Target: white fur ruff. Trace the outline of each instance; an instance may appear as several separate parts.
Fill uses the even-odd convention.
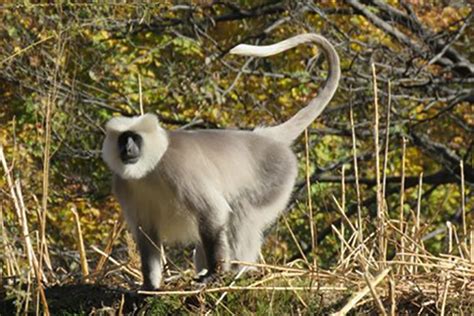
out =
[[[124,179],[138,179],[142,178],[155,168],[168,146],[168,139],[166,131],[159,126],[157,117],[151,113],[146,115],[133,117],[120,117],[112,118],[106,125],[107,134],[102,149],[102,157],[110,169],[119,176]],[[142,135],[143,141],[140,160],[133,164],[124,164],[120,159],[118,147],[118,138],[124,131],[129,131],[136,132]]]

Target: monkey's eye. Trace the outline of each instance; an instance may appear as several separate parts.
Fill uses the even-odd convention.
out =
[[[120,157],[123,163],[128,164],[132,164],[138,161],[140,156],[143,139],[140,135],[132,131],[126,131],[121,134],[118,139],[118,146]]]

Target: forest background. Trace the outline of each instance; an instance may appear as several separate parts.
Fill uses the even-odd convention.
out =
[[[274,1],[204,1],[160,1],[95,3],[10,1],[0,2],[0,241],[0,312],[129,313],[141,310],[166,313],[187,312],[303,314],[357,311],[382,313],[413,312],[439,313],[472,311],[474,292],[474,233],[472,223],[473,208],[474,81],[472,9],[467,1],[378,0]],[[303,46],[267,59],[234,57],[226,53],[238,43],[270,44],[307,31],[322,34],[334,44],[341,58],[342,80],[332,103],[294,146],[300,162],[300,174],[286,215],[268,231],[259,272],[237,280],[228,275],[219,286],[196,292],[192,284],[191,247],[179,250],[166,248],[168,266],[166,292],[145,300],[135,292],[140,283],[139,262],[134,245],[121,219],[119,207],[110,191],[110,174],[99,155],[106,121],[116,115],[139,115],[141,102],[146,112],[156,113],[166,128],[245,128],[282,123],[315,96],[326,75],[327,65],[315,46]]]

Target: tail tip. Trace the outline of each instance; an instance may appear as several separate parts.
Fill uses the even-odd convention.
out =
[[[245,55],[245,44],[240,44],[232,48],[229,52],[230,54],[239,55]]]

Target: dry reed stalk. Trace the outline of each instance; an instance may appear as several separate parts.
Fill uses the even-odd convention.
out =
[[[376,303],[376,305],[382,315],[385,316],[387,315],[379,296],[378,295],[375,290],[375,288],[372,283],[370,274],[368,271],[363,274],[365,282],[366,282],[371,294],[373,298]]]
[[[171,276],[171,272],[170,269],[166,268],[168,267],[168,262],[165,251],[164,246],[162,243],[160,246],[160,254],[161,260],[163,264],[163,267],[165,267],[164,272],[167,276]]]
[[[15,247],[12,247],[4,224],[3,209],[2,205],[0,203],[0,229],[3,248],[3,253],[5,254],[5,258],[6,276],[9,277],[19,274],[20,270],[18,262],[14,251]]]
[[[374,246],[371,247],[368,252],[367,256],[366,256],[368,261],[370,262],[374,265],[376,265],[378,261],[377,260],[375,257],[375,253],[376,249],[375,244],[374,242]],[[377,232],[375,232],[374,236],[376,237]],[[378,266],[374,268],[377,270],[378,270]]]
[[[267,263],[261,251],[260,250],[259,255],[260,263],[261,261],[264,265],[265,264]],[[269,272],[268,270],[265,271]]]
[[[353,248],[357,247],[359,244],[359,243],[358,239],[359,235],[358,231],[354,232],[351,232],[353,233],[349,236],[350,237],[345,239],[347,239],[349,244],[352,245]],[[357,230],[357,223],[355,223],[355,226]]]
[[[405,252],[401,254],[405,259],[405,261],[399,261],[391,260],[389,264],[393,264],[395,262],[400,263],[404,263],[404,265],[398,265],[403,271],[403,267],[406,267],[406,270],[411,274],[416,275],[418,268],[416,267],[421,266],[426,271],[430,270],[425,268],[430,266],[426,265],[423,265],[420,258],[423,257],[419,252],[423,252],[427,256],[432,258],[431,254],[425,250],[424,246],[419,244],[418,242],[412,238],[416,238],[400,232],[397,227],[396,227],[388,221],[388,225],[396,232],[404,235],[405,239],[409,242],[409,247],[413,252],[409,253]]]
[[[367,299],[362,300],[357,303],[354,307],[355,308],[362,306],[364,306],[372,302],[373,302],[373,298],[372,297],[368,297]]]
[[[140,114],[143,115],[144,115],[143,99],[142,90],[142,82],[140,73],[138,74],[139,92],[139,96]]]
[[[254,282],[249,285],[250,287],[254,287],[265,284],[266,283],[271,281],[276,280],[283,277],[284,273],[268,273],[270,274],[266,274],[259,280]],[[298,273],[296,274],[289,274],[286,276],[293,277],[298,277],[303,275],[305,274]]]
[[[447,262],[453,260],[451,259],[455,259],[458,261],[473,267],[474,269],[474,267],[473,263],[468,260],[470,259],[466,259],[463,257],[455,256],[447,254],[442,253],[438,255],[440,256],[435,258],[437,259],[437,260],[442,262],[447,261]]]
[[[41,301],[43,308],[43,315],[50,315],[47,301],[43,285],[47,280],[43,273],[42,269],[40,269],[39,263],[36,257],[33,246],[31,240],[28,226],[28,222],[26,214],[26,210],[19,180],[15,181],[16,193],[20,205],[21,223],[22,232],[24,239],[27,251],[28,259],[31,264],[30,268],[30,272],[32,267],[38,284],[37,287],[37,294]],[[37,312],[39,309],[39,303],[37,306]]]
[[[284,273],[278,272],[276,273],[271,273],[268,275],[262,277],[261,279],[250,284],[251,287],[255,287],[280,278],[284,275],[295,277],[301,276],[305,274],[299,273]]]
[[[304,273],[269,273],[265,275],[259,280],[254,282],[249,285],[250,287],[254,287],[265,284],[265,283],[283,278],[290,278],[305,277],[308,275],[308,271]]]
[[[51,268],[51,263],[46,236],[47,215],[48,207],[49,185],[50,159],[51,141],[51,121],[53,113],[55,109],[56,100],[58,96],[58,77],[60,72],[60,68],[62,64],[61,59],[64,55],[65,43],[59,35],[57,38],[55,68],[52,75],[52,87],[48,95],[45,107],[45,130],[43,154],[43,159],[42,204],[41,202],[42,210],[42,214],[40,222],[40,237],[39,270],[43,271],[43,261],[46,261],[47,266]]]
[[[350,119],[352,138],[352,149],[354,169],[355,182],[356,186],[357,208],[358,227],[359,243],[362,243],[363,239],[363,227],[361,209],[361,198],[359,180],[358,168],[357,157],[356,138],[354,122],[353,113],[352,102],[351,100],[350,109]]]
[[[162,291],[145,291],[139,290],[138,294],[152,295],[156,296],[171,295],[185,296],[190,295],[205,294],[222,292],[226,291],[230,292],[249,291],[312,291],[346,291],[347,287],[342,286],[326,287],[320,287],[298,286],[294,287],[274,286],[261,286],[257,287],[241,286],[223,286],[225,287],[207,288],[195,290],[182,291],[178,290]]]
[[[227,312],[226,315],[232,315],[230,316],[237,315],[231,311],[225,304],[221,302],[220,305],[220,307],[224,309]],[[200,307],[202,308],[202,313],[201,311],[200,315],[209,315],[213,310],[214,309],[210,309],[205,313],[203,312],[207,309],[204,308],[210,304],[208,304],[204,303],[204,307]],[[214,295],[214,293],[208,295],[217,302],[218,298],[217,299]]]
[[[428,254],[423,254],[407,253],[408,256],[414,256],[418,258],[420,258],[420,260],[424,260],[425,264],[427,261],[432,262],[430,263],[437,262],[441,264],[452,264],[454,260],[455,261],[458,262],[462,262],[467,265],[469,265],[470,264],[466,261],[463,262],[462,258],[458,257],[458,256],[441,253],[438,257]]]
[[[16,195],[14,184],[12,178],[4,153],[3,147],[4,146],[0,145],[0,160],[2,164],[7,182],[7,185],[10,190],[10,195],[13,201],[14,205],[14,207],[18,221],[22,220],[21,219],[20,211],[20,207],[17,196]]]
[[[354,226],[350,220],[346,215],[342,207],[338,202],[336,198],[332,194],[332,199],[333,199],[337,207],[337,209],[341,215],[344,220],[349,224],[349,226],[353,232],[357,232],[357,230]]]
[[[474,230],[471,230],[470,233],[470,260],[473,264],[474,262]]]
[[[255,262],[250,262],[235,260],[231,260],[230,263],[240,265],[266,269],[271,270],[290,272],[299,273],[307,273],[310,271],[307,269],[297,268],[285,266],[274,265],[270,264],[266,264]],[[325,271],[321,271],[320,274],[325,275]]]
[[[345,217],[345,207],[346,203],[345,190],[345,170],[344,165],[342,165],[341,170],[341,210],[344,214]],[[340,262],[344,262],[345,248],[344,242],[341,242]],[[345,232],[344,221],[341,221],[341,234],[342,238],[345,238]]]
[[[342,232],[337,229],[334,225],[331,225],[332,230],[336,233],[342,245],[343,243],[345,247],[347,247],[348,250],[353,253],[354,251],[354,249],[352,245],[351,245],[347,242],[342,234]],[[339,262],[340,266],[342,261]]]
[[[403,253],[405,252],[405,248],[404,227],[404,205],[405,183],[405,174],[406,152],[406,145],[407,141],[404,136],[402,139],[402,163],[400,193],[400,208],[399,229],[402,233],[400,237],[400,244],[401,260],[404,261],[405,259]],[[404,275],[405,273],[404,269],[405,268],[401,267],[401,274]]]
[[[137,280],[141,280],[142,278],[141,273],[138,271],[134,269],[130,268],[114,259],[112,256],[108,255],[104,252],[98,248],[92,245],[91,248],[93,250],[102,256],[106,257],[108,261],[109,261],[113,264],[119,267],[124,271]]]
[[[388,211],[388,207],[386,197],[386,184],[387,172],[388,158],[390,139],[390,126],[391,104],[391,83],[389,79],[388,84],[388,97],[387,112],[387,116],[385,132],[384,160],[382,172],[382,189],[381,198],[383,205],[382,211],[384,215],[384,221],[390,221],[390,217]],[[386,234],[384,236],[385,241],[383,246],[384,252],[384,256],[386,259],[386,253],[388,246],[389,241]]]
[[[378,240],[379,260],[382,264],[384,262],[386,257],[385,252],[385,243],[384,220],[383,205],[381,193],[380,159],[379,131],[379,114],[377,82],[375,65],[372,63],[373,86],[374,92],[374,128],[375,162],[376,184],[376,192],[377,214],[377,224]]]
[[[42,208],[36,196],[36,195],[32,194],[33,199],[37,205],[38,206],[34,208],[37,218],[38,224],[41,229],[42,225]],[[39,231],[38,230],[37,239],[36,250],[38,254],[41,252],[41,240],[39,235]],[[49,270],[49,274],[54,277],[54,273],[50,260],[45,260],[45,264],[46,264]]]
[[[462,217],[463,231],[463,235],[466,240],[467,238],[467,227],[466,218],[465,199],[465,188],[464,169],[464,165],[462,160],[460,160],[460,166],[461,186],[461,203]]]
[[[331,315],[343,316],[341,315],[346,315],[349,311],[353,309],[358,302],[370,292],[370,289],[368,285],[361,290],[353,295],[346,305],[338,312]],[[376,287],[387,275],[391,270],[391,268],[387,268],[384,270],[375,277],[371,283],[372,287]]]
[[[200,309],[199,314],[200,316],[204,315],[206,306],[207,306],[206,299],[206,295],[203,294],[205,293],[198,293],[198,298]]]
[[[350,264],[350,259],[354,258],[360,262],[364,262],[360,265],[365,266],[369,264],[369,260],[363,256],[363,250],[367,251],[366,247],[364,243],[358,243],[355,248],[351,248],[348,250],[353,250],[346,256],[345,260],[344,265],[342,264],[339,266],[349,266]],[[372,237],[375,235],[373,233],[366,238],[366,242],[367,241]],[[333,230],[338,234],[336,228],[332,226]],[[354,247],[350,244],[349,243],[350,247]]]
[[[309,153],[309,144],[308,129],[306,128],[304,133],[305,141],[305,171],[306,181],[307,193],[308,201],[307,199],[309,214],[309,223],[311,238],[311,247],[313,258],[313,266],[316,267],[316,233],[314,223],[313,211],[312,204],[311,185],[310,176]]]
[[[332,228],[341,241],[341,243],[344,243],[351,253],[356,253],[356,249],[353,249],[344,239],[344,238],[335,226],[331,225]],[[364,257],[360,255],[357,256],[357,260],[358,259],[361,266],[367,266],[369,265],[369,261]],[[362,248],[358,246],[357,248],[361,249]],[[359,252],[358,254],[360,254]]]
[[[393,275],[391,275],[389,281],[389,292],[391,305],[390,308],[390,315],[392,316],[396,316],[396,308],[397,304],[396,297],[396,286],[395,281],[393,277]]]
[[[425,250],[425,248],[419,245],[416,240],[411,237],[411,236],[404,232],[401,232],[398,227],[397,227],[389,221],[388,220],[387,225],[391,228],[396,232],[401,235],[403,235],[407,242],[409,242],[412,247],[413,245],[413,248],[423,252],[424,254],[436,259],[436,257],[432,256],[430,253]],[[405,252],[401,254],[407,254],[407,252]]]
[[[125,301],[124,294],[122,294],[121,297],[120,303],[117,315],[120,316],[124,315],[123,314],[123,309]]]
[[[423,172],[421,172],[419,176],[418,192],[417,197],[417,203],[415,220],[414,229],[413,240],[417,241],[417,242],[423,249],[423,242],[420,235],[421,235],[421,224],[420,220],[421,212],[421,200],[423,192],[422,190],[423,178]],[[417,265],[415,265],[414,268],[414,273],[417,274],[418,270]],[[418,247],[414,249],[414,253],[418,254]]]
[[[40,315],[40,308],[41,306],[40,301],[41,303],[40,295],[39,291],[36,291],[36,300],[35,304],[36,308],[36,314],[34,315]],[[36,232],[35,236],[37,239],[37,245],[36,245],[39,252],[40,246],[39,232]],[[32,282],[29,280],[28,280],[28,282]],[[29,274],[28,277],[29,278]]]
[[[32,283],[34,282],[31,282],[30,274],[28,274],[27,279],[27,288],[25,298],[25,305],[23,311],[24,309],[24,311],[26,315],[29,309],[29,305],[32,289]],[[37,308],[39,307],[39,304],[36,304]],[[38,310],[37,315],[39,312]]]
[[[440,314],[442,316],[446,315],[445,314],[445,310],[447,297],[449,290],[450,282],[450,278],[449,271],[446,275],[445,283],[443,292],[441,309]]]
[[[459,247],[460,251],[462,250],[461,254],[462,253],[466,254],[465,255],[465,257],[470,258],[470,255],[467,242],[469,241],[467,237],[459,244]],[[464,258],[464,255],[463,256]]]
[[[24,239],[28,262],[30,267],[30,272],[34,270],[38,263],[33,247],[31,240],[28,224],[28,221],[26,215],[26,208],[24,204],[21,188],[19,180],[15,180],[15,189],[16,195],[18,199],[20,208],[19,213],[20,215],[19,220],[19,224],[21,228],[22,232],[23,239]]]
[[[383,170],[382,191],[382,197],[385,202],[386,191],[386,181],[387,171],[388,157],[389,145],[390,127],[391,105],[391,82],[389,79],[388,84],[388,96],[387,115],[386,128],[385,137],[386,135],[385,142],[384,161]],[[385,208],[387,207],[386,202],[385,204]]]
[[[286,217],[286,215],[284,215],[283,218],[285,225],[290,233],[291,236],[294,242],[298,249],[298,250],[304,261],[308,267],[311,266],[304,252],[301,247],[299,242],[290,226]]]
[[[350,220],[343,211],[342,208],[337,201],[337,200],[333,195],[332,197],[337,207],[337,209],[341,215],[345,222],[346,221],[349,225],[349,226],[354,233],[358,232]],[[367,250],[367,248],[365,244],[365,241],[363,241],[360,245],[361,250]],[[364,260],[366,263],[367,265],[370,260],[365,258],[364,258]],[[337,235],[339,233],[336,228]],[[350,247],[348,244],[346,245]],[[359,255],[361,256],[360,252]]]
[[[26,214],[24,204],[21,193],[21,188],[18,181],[14,183],[7,163],[4,155],[3,146],[0,145],[0,158],[4,171],[7,180],[7,184],[10,190],[11,197],[13,201],[19,226],[22,232],[22,238],[25,244],[25,250],[28,261],[28,266],[27,279],[30,280],[30,275],[35,275],[38,282],[38,301],[41,296],[41,300],[44,304],[44,313],[49,316],[49,311],[48,307],[42,286],[42,274],[37,267],[37,263],[36,258],[31,242],[26,218]],[[39,309],[39,304],[37,304],[37,305]]]
[[[164,269],[164,273],[168,274],[166,275],[171,275],[169,272],[168,261],[164,253],[164,248],[162,244],[159,245],[155,243],[151,237],[145,232],[141,226],[138,227],[139,230],[152,245],[156,250],[160,252],[160,258],[162,262],[162,266]],[[181,272],[183,272],[181,268],[180,268],[175,264],[173,262],[169,261],[170,264],[174,266],[174,268],[175,268]]]
[[[41,228],[41,223],[40,223],[42,215],[41,210],[41,206],[39,201],[36,195],[34,194],[31,195],[36,205],[35,209],[34,207],[35,214],[37,218],[39,228],[40,226]],[[39,235],[40,231],[38,230],[37,229],[35,236],[37,239],[36,246],[36,250],[38,254],[40,251],[40,239]]]
[[[115,221],[112,229],[112,233],[109,236],[104,252],[108,256],[101,256],[93,273],[93,275],[99,275],[102,271],[104,268],[106,261],[107,263],[107,258],[111,253],[113,249],[113,245],[120,235],[125,226],[125,225],[124,221]]]
[[[76,227],[77,241],[78,250],[80,255],[81,271],[82,269],[83,278],[87,278],[89,275],[89,269],[88,265],[87,256],[85,249],[82,232],[79,215],[75,206],[74,205],[71,207],[71,211],[73,214]]]
[[[45,131],[45,135],[43,155],[43,186],[42,209],[42,215],[40,223],[41,227],[40,228],[41,235],[40,238],[41,242],[40,253],[40,266],[42,266],[43,252],[46,252],[47,245],[46,244],[46,227],[47,200],[49,192],[49,162],[50,156],[51,134],[51,126],[50,128],[51,120],[51,105],[52,101],[50,96],[48,96],[48,100],[46,104],[46,114]],[[56,78],[54,78],[53,83],[55,86],[56,82]]]
[[[421,206],[421,201],[423,190],[422,192],[423,176],[423,172],[421,172],[419,176],[418,192],[417,197],[417,204],[415,222],[415,230],[416,228],[415,234],[413,239],[415,240],[420,239],[419,237],[421,228],[420,226]]]
[[[451,254],[452,252],[453,246],[452,239],[453,241],[452,230],[452,225],[450,221],[447,221],[446,224],[448,231],[448,254]]]
[[[343,260],[338,262],[338,264],[334,269],[334,271],[339,271],[342,267],[343,271],[348,266],[352,259],[352,257],[355,253],[356,249],[358,250],[361,249],[360,244],[358,241],[358,232],[353,232],[349,238],[345,238],[346,241],[347,239],[347,244],[350,245],[350,249],[348,250],[352,249],[352,251],[346,251],[346,253],[344,256]],[[334,231],[335,227],[332,226],[331,227]]]
[[[292,289],[291,290],[293,293],[297,298],[302,305],[307,309],[308,307],[308,305],[301,296],[298,292]],[[287,278],[285,278],[285,280],[291,289],[292,287],[293,289],[293,285],[291,284],[291,280]],[[311,286],[312,288],[312,285]]]
[[[459,255],[463,260],[464,258],[464,252],[462,247],[462,243],[459,238],[458,235],[457,231],[457,227],[454,225],[452,226],[453,230],[453,233],[454,239],[458,249]]]
[[[472,275],[474,276],[474,269],[466,266],[461,266],[459,263],[451,262],[449,264],[444,262],[440,263],[435,263],[417,262],[413,263],[406,261],[405,262],[399,261],[389,261],[388,264],[393,266],[404,265],[410,265],[422,267],[427,268],[427,269],[432,268],[442,270],[450,270],[453,275],[457,275],[461,277]]]

